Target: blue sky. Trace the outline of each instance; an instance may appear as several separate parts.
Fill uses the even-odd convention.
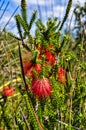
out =
[[[37,17],[41,17],[42,20],[45,24],[48,17],[54,18],[52,17],[58,17],[60,21],[62,19],[65,13],[65,11],[67,4],[68,0],[27,0],[27,6],[28,22],[30,18],[32,13],[34,10],[38,10],[38,13]],[[7,30],[8,28],[8,31],[12,31],[12,32],[17,34],[16,23],[15,24],[15,19],[13,16],[11,19],[11,17],[13,14],[14,12],[14,16],[19,13],[20,15],[21,11],[21,7],[20,6],[21,0],[0,0],[0,32],[5,27],[5,25]],[[74,8],[78,1],[81,4],[79,5],[83,5],[83,4],[86,0],[73,0],[73,2],[70,14],[69,15],[68,20],[65,25],[66,26],[68,26],[68,24],[72,15],[72,12]],[[32,33],[34,33],[35,25],[34,25],[32,29]],[[74,24],[74,21],[72,21],[71,26],[71,28]],[[6,8],[6,11],[5,11],[3,15],[3,12],[5,9]],[[9,20],[9,24],[7,25],[6,26],[7,23]],[[1,5],[2,5],[4,6],[1,7]],[[16,9],[16,13],[15,11]],[[40,10],[40,14],[39,12]],[[6,7],[7,6],[7,9]]]

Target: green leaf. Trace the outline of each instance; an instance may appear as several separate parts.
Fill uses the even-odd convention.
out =
[[[36,18],[37,11],[34,11],[31,18],[28,28],[28,30],[30,30]]]
[[[59,30],[61,30],[67,18],[71,8],[72,4],[72,0],[69,0],[66,10],[66,12],[62,22],[60,26]]]
[[[21,11],[23,20],[27,23],[27,19],[26,6],[26,0],[21,0]]]

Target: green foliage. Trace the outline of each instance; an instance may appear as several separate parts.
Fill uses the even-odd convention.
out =
[[[18,20],[18,17],[20,17],[18,14],[16,17],[15,15],[16,21],[16,23],[18,30],[21,40],[23,39],[22,34],[22,32],[20,24]]]
[[[28,31],[28,27],[24,20],[22,19],[20,15],[16,15],[16,21],[18,21],[17,24],[18,29],[19,27],[18,23],[19,21],[19,25],[20,23],[22,27],[27,34],[29,30]]]
[[[26,2],[26,0],[21,0],[21,11],[23,20],[27,23],[27,11],[26,13],[27,10],[26,5],[27,7]]]
[[[85,52],[86,50],[85,46],[86,36],[85,32],[86,28],[86,21],[81,19],[85,19],[86,13],[86,1],[83,5],[82,7],[79,3],[78,3],[75,8],[74,11],[75,18],[75,22],[74,31],[76,31],[76,35],[75,36],[76,43],[73,49],[77,49],[76,48],[79,44],[81,40],[81,44],[82,42],[84,49],[85,47]]]
[[[28,30],[30,30],[31,29],[34,22],[36,18],[37,11],[34,11],[30,20]]]
[[[22,40],[14,34],[10,32],[8,34],[12,37],[18,40]]]
[[[39,44],[40,45],[41,43],[43,48],[48,47],[49,44],[53,44],[51,45],[55,46],[56,52],[58,47],[59,42],[60,32],[58,30],[59,25],[59,21],[56,21],[59,19],[55,18],[54,19],[53,21],[51,18],[49,18],[46,24],[46,27],[39,18],[36,23],[37,28],[35,32],[36,38],[36,44]]]

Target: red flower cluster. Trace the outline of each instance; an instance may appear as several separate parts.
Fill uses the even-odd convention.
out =
[[[46,59],[48,62],[49,63],[53,65],[55,62],[55,58],[53,54],[50,52],[48,51],[45,53]]]
[[[23,60],[24,72],[24,73],[27,77],[31,77],[34,78],[35,76],[34,72],[33,71],[34,68],[37,73],[43,72],[42,71],[42,69],[41,64],[37,63],[35,64],[32,62],[30,61],[29,63],[27,60]],[[39,47],[35,48],[40,51],[40,53],[38,59],[41,60],[43,54],[44,56],[45,54],[45,64],[48,65],[54,65],[55,61],[55,56],[49,51],[47,50],[49,49],[45,49],[45,50]],[[51,47],[51,46],[50,45],[50,47]]]
[[[54,65],[55,61],[55,56],[52,54],[53,53],[48,50],[51,48],[53,48],[53,46],[49,46],[49,48],[44,50],[45,49],[40,48],[36,48],[40,51],[39,59],[41,59],[42,55],[45,55],[46,59],[45,60],[47,64]]]
[[[24,65],[24,74],[28,77],[35,77],[35,75],[33,71],[33,67],[36,71],[36,72],[40,73],[42,69],[41,68],[41,64],[38,63],[34,65],[32,62],[25,62]]]
[[[58,67],[58,77],[59,81],[63,83],[64,85],[66,82],[66,72],[64,68],[60,67],[59,69]]]
[[[2,95],[7,97],[12,96],[13,96],[15,89],[14,87],[9,87],[7,86],[3,88]]]
[[[49,97],[51,94],[52,88],[50,84],[50,82],[48,78],[42,78],[44,79],[37,78],[39,79],[35,79],[32,84],[31,89],[32,93],[36,96],[40,98],[42,98]]]
[[[29,62],[27,60],[23,62],[24,69],[24,73],[27,77],[31,78],[30,77],[34,80],[32,80],[32,85],[30,90],[31,90],[33,94],[39,98],[42,98],[40,99],[47,97],[49,97],[51,95],[52,87],[48,78],[49,77],[45,78],[38,78],[39,76],[37,77],[34,72],[33,70],[34,70],[39,74],[41,73],[41,74],[45,73],[43,70],[42,69],[42,65],[38,63],[35,63],[35,64],[32,62],[34,60],[32,59],[33,60]],[[44,62],[45,60],[44,65],[46,67],[50,67],[54,65],[55,61],[55,57],[53,53],[52,54],[51,50],[53,47],[54,46],[50,46],[50,49],[48,48],[43,49],[40,47],[35,48],[40,51],[38,52],[40,52],[38,57],[37,58],[39,59],[36,59],[36,61],[39,60],[42,60],[42,56],[43,56],[45,57]],[[43,73],[40,72],[42,72],[43,71]]]

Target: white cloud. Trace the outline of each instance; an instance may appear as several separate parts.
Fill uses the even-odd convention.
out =
[[[55,6],[54,8],[54,12],[55,16],[59,17],[60,15],[62,17],[64,15],[65,11],[65,7],[63,6]]]
[[[1,23],[2,22],[3,23],[7,23],[9,21],[9,22],[14,22],[15,20],[13,16],[10,21],[9,20],[10,18],[10,14],[7,14],[3,16],[0,22]]]
[[[47,17],[50,17],[54,15],[56,17],[63,17],[65,13],[65,7],[63,6],[61,6],[57,5],[59,6],[54,6],[53,11],[52,13],[52,10],[48,9],[47,10]],[[45,18],[46,16],[46,12],[44,10],[42,13],[42,17]],[[53,13],[54,13],[54,14],[53,15]]]
[[[21,0],[14,0],[12,1],[18,4],[22,3],[21,2]]]

